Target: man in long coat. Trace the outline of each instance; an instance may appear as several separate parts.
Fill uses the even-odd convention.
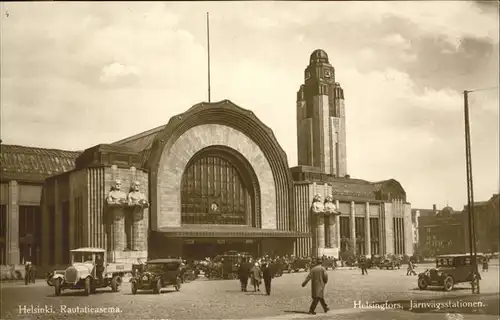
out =
[[[250,266],[246,258],[243,258],[238,269],[238,276],[240,281],[241,287],[241,291],[246,292],[248,284],[248,280],[250,276]]]
[[[270,262],[266,262],[263,264],[262,271],[265,287],[266,293],[268,295],[270,295],[271,289],[271,282],[274,275],[273,269]]]
[[[322,265],[322,261],[318,259],[315,264],[315,265],[310,271],[307,277],[302,284],[302,287],[305,287],[311,280],[311,290],[312,302],[310,306],[309,313],[312,314],[316,314],[315,310],[317,306],[318,302],[320,302],[322,306],[325,313],[329,311],[329,309],[324,299],[324,290],[325,286],[328,281],[328,277],[327,273],[325,269]]]

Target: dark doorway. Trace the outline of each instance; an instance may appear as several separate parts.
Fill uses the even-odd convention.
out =
[[[201,260],[208,257],[213,258],[218,255],[221,255],[229,251],[246,252],[257,258],[258,254],[258,242],[255,240],[227,240],[215,239],[213,240],[186,240],[183,245],[182,255],[184,259],[191,260]]]

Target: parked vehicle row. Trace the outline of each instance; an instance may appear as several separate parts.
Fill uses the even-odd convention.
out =
[[[134,274],[130,280],[132,293],[136,294],[138,290],[151,290],[155,293],[160,293],[161,289],[168,286],[172,286],[179,292],[182,282],[186,281],[187,277],[183,278],[185,273],[181,259],[162,259],[150,260],[144,264],[138,265],[132,270],[126,270],[124,264],[106,262],[106,250],[98,248],[80,248],[71,251],[71,265],[64,270],[57,270],[48,275],[46,282],[50,286],[54,286],[55,296],[60,296],[64,290],[83,290],[86,296],[96,292],[96,289],[110,287],[113,292],[118,292],[122,284],[124,275],[130,273]]]

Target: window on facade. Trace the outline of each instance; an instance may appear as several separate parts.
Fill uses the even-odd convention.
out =
[[[67,201],[62,203],[62,227],[63,225],[62,232],[62,241],[61,245],[62,249],[62,263],[70,263],[70,231],[69,226],[70,220],[69,222],[70,212],[70,205],[69,201]]]
[[[0,265],[4,265],[7,264],[6,257],[6,242],[7,222],[7,215],[6,213],[7,209],[6,205],[0,205]]]
[[[371,254],[375,255],[379,255],[379,251],[380,241],[379,236],[380,238],[379,229],[379,218],[370,218],[370,227],[371,247]]]
[[[393,235],[394,253],[397,255],[404,255],[405,253],[404,240],[404,229],[403,218],[393,218]]]
[[[55,207],[56,206],[53,205],[49,206],[49,213],[48,211],[49,217],[49,229],[50,231],[48,236],[49,238],[49,263],[50,265],[54,265],[56,263],[55,258],[56,254],[55,250],[56,250],[55,246],[56,246],[55,238],[56,226]]]
[[[75,247],[84,247],[84,237],[83,239],[84,233],[83,229],[84,225],[83,206],[83,201],[81,196],[75,198],[75,229],[74,227],[75,233],[74,237],[75,241]]]
[[[355,220],[356,241],[356,253],[361,255],[365,255],[366,254],[365,245],[365,218],[361,217],[356,217]]]
[[[19,263],[23,263],[26,261],[30,261],[36,265],[41,263],[40,259],[41,259],[40,253],[41,247],[41,210],[39,206],[19,206],[19,239],[20,259]]]
[[[201,157],[191,163],[184,173],[182,180],[181,203],[181,219],[183,224],[216,224],[255,225],[256,221],[253,219],[252,208],[252,194],[249,190],[249,186],[243,180],[237,168],[230,162],[222,157],[209,155]]]
[[[341,247],[341,251],[343,252],[347,250],[348,243],[346,242],[350,241],[350,224],[349,217],[342,217],[342,215],[339,219],[340,223],[340,227]]]

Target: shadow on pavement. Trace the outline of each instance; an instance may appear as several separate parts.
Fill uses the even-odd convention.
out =
[[[284,313],[288,313],[301,314],[310,314],[306,311],[302,311],[292,310],[285,310]]]
[[[399,305],[401,310],[417,313],[456,313],[465,314],[488,315],[499,315],[500,313],[499,309],[500,299],[499,293],[487,294],[471,295],[455,297],[442,297],[430,299],[408,300],[403,300],[376,302],[376,305]]]
[[[426,291],[444,291],[442,287],[435,286],[437,287],[429,287],[424,290]],[[471,291],[471,288],[463,287],[455,287],[451,290],[454,291],[468,290]],[[414,288],[410,290],[419,291],[423,291],[417,287]]]
[[[79,296],[84,297],[86,296],[84,291],[82,290],[77,290],[73,291],[63,291],[60,296],[56,296],[55,293],[47,295],[47,297],[60,297],[58,298],[67,297],[74,297]],[[99,290],[94,293],[90,294],[91,295],[98,295],[106,293],[108,294],[113,293],[110,289],[109,291],[105,290],[99,291]]]
[[[159,295],[152,292],[154,291],[150,290],[139,290],[135,293],[137,294],[134,294],[130,292],[123,294],[126,295]],[[178,292],[175,290],[161,290],[159,294],[166,294]]]

